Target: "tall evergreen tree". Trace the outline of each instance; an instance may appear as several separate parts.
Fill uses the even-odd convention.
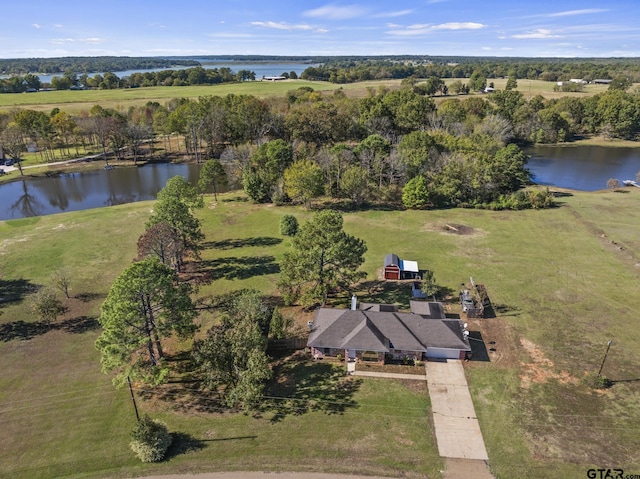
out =
[[[292,241],[292,250],[284,255],[278,287],[282,293],[287,304],[291,304],[299,300],[303,305],[308,306],[319,303],[325,305],[328,294],[347,287],[367,275],[358,269],[364,262],[363,254],[368,250],[364,241],[348,234],[343,229],[343,219],[339,211],[325,210],[315,214],[313,218],[304,224]]]
[[[164,360],[162,340],[175,333],[182,338],[187,338],[195,332],[196,327],[193,321],[196,315],[194,305],[190,297],[190,288],[188,284],[176,284],[174,272],[155,258],[149,258],[130,265],[113,283],[106,299],[102,305],[99,321],[104,330],[96,342],[96,347],[101,353],[101,361],[104,372],[117,371],[114,383],[121,385],[130,376],[151,384],[158,384],[166,380],[168,368]]]

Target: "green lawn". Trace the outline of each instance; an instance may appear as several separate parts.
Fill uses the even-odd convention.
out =
[[[251,95],[262,98],[268,97],[283,96],[289,91],[302,87],[310,87],[317,91],[330,92],[337,89],[341,89],[351,96],[365,96],[371,88],[376,91],[379,86],[394,88],[400,87],[401,80],[380,80],[343,84],[336,84],[327,82],[299,80],[289,80],[276,82],[261,81],[212,85],[176,87],[152,87],[110,90],[62,91],[45,91],[33,93],[13,94],[0,94],[0,111],[8,112],[17,107],[35,109],[49,113],[55,106],[73,115],[90,110],[92,106],[99,104],[104,107],[125,110],[132,106],[141,106],[150,101],[156,101],[162,103],[175,98],[191,98],[196,99],[203,96],[224,96],[232,93]],[[606,91],[607,85],[585,85],[585,92],[575,93],[553,92],[555,83],[536,80],[518,80],[518,90],[522,92],[527,100],[539,94],[546,98],[556,98],[567,96],[583,97]],[[488,79],[494,83],[496,89],[504,89],[507,79]],[[468,96],[451,95],[446,97],[435,96],[436,101],[449,98],[467,98]],[[468,79],[445,79],[447,84],[459,80],[466,83]]]
[[[70,113],[77,113],[83,110],[87,111],[96,104],[117,109],[143,105],[149,101],[157,101],[162,103],[175,98],[195,98],[214,95],[223,96],[231,93],[251,95],[259,97],[284,96],[286,92],[305,86],[309,86],[319,91],[340,89],[340,85],[323,82],[313,82],[301,80],[289,80],[277,82],[262,81],[213,85],[174,87],[151,87],[127,89],[106,90],[62,91],[43,91],[34,93],[14,94],[0,94],[0,111],[17,107],[30,108],[49,112],[55,106]],[[354,84],[344,88],[356,88],[363,89],[362,84]]]
[[[437,454],[425,384],[371,379],[345,379],[334,363],[315,363],[296,358],[274,362],[277,380],[267,388],[263,411],[257,416],[218,412],[217,397],[174,383],[139,401],[140,409],[164,420],[179,439],[168,461],[153,466],[139,464],[127,444],[134,416],[127,390],[115,390],[102,372],[93,343],[100,331],[95,319],[110,283],[135,256],[135,244],[153,204],[149,202],[0,223],[1,298],[24,298],[30,286],[48,284],[50,273],[64,265],[72,271],[71,310],[49,330],[29,315],[24,301],[5,302],[0,319],[0,452],[0,476],[21,478],[130,476],[139,474],[192,472],[202,470],[312,470],[437,478],[444,464]],[[469,276],[486,285],[499,317],[470,323],[484,338],[490,361],[464,364],[490,458],[490,465],[497,478],[583,478],[589,467],[621,467],[630,473],[640,471],[640,360],[635,353],[640,334],[634,323],[640,306],[640,189],[623,193],[574,193],[561,198],[559,208],[543,211],[501,212],[455,209],[436,211],[383,211],[374,209],[345,213],[345,230],[366,240],[366,283],[357,291],[359,298],[408,304],[408,287],[374,288],[384,255],[393,252],[434,271],[437,282],[455,294]],[[209,196],[201,213],[206,240],[202,261],[191,273],[213,281],[200,287],[200,299],[252,286],[274,295],[279,261],[290,243],[278,233],[279,219],[289,212],[303,222],[311,213],[300,208],[250,204],[239,193],[228,193],[215,203]],[[593,392],[580,382],[584,372],[598,370],[607,340],[614,340],[603,372],[615,383],[605,392]],[[445,225],[467,225],[467,235],[453,234]],[[337,305],[348,302],[347,295],[334,300]],[[201,320],[206,325],[212,318],[204,314]],[[449,312],[460,311],[454,301]]]

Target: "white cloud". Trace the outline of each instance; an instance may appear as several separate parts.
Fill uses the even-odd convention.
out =
[[[384,12],[372,15],[372,18],[394,18],[411,14],[415,10],[408,9],[406,10],[397,11],[389,12]]]
[[[266,28],[281,30],[289,31],[296,30],[311,30],[314,28],[309,25],[305,24],[289,24],[285,22],[274,22],[270,21],[264,22],[260,21],[251,22],[251,25],[259,27]]]
[[[485,27],[485,25],[479,23],[471,22],[449,22],[451,23],[446,23],[434,26],[433,29],[436,30],[471,30],[480,29]]]
[[[33,27],[37,29],[39,29],[42,27],[39,24],[35,23],[31,25],[33,26]]]
[[[57,28],[63,28],[63,25],[61,24],[54,24],[54,27]]]
[[[559,35],[553,34],[549,29],[537,29],[527,33],[521,34],[512,35],[511,38],[520,39],[540,39],[559,38],[563,38]]]
[[[358,5],[342,6],[330,5],[326,5],[321,7],[303,12],[303,16],[318,18],[325,18],[331,20],[342,20],[360,17],[367,13],[367,9]]]
[[[475,30],[484,28],[487,26],[481,23],[469,22],[450,22],[436,25],[424,24],[416,24],[408,26],[404,29],[396,29],[388,31],[388,34],[400,36],[414,36],[428,34],[435,31],[452,30]]]
[[[580,15],[593,14],[607,12],[609,9],[592,8],[590,9],[582,9],[566,11],[542,15],[540,16],[545,16],[551,18],[558,17],[573,16]]]
[[[103,39],[96,37],[91,37],[89,38],[82,38],[78,39],[70,38],[63,38],[53,39],[48,43],[60,45],[61,44],[74,43],[97,44],[103,43]]]

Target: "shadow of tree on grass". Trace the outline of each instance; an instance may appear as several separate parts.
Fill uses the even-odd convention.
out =
[[[211,280],[222,279],[222,278],[230,280],[239,279],[247,279],[255,276],[275,274],[280,272],[279,264],[275,262],[275,256],[267,255],[269,256],[258,256],[228,257],[211,260],[203,260],[199,262],[199,271],[208,275]]]
[[[192,452],[196,452],[203,449],[205,446],[205,441],[196,438],[187,433],[181,432],[171,432],[172,438],[172,442],[165,455],[164,461],[169,461],[175,457]]]
[[[242,247],[261,247],[278,245],[283,241],[282,238],[263,236],[261,237],[237,238],[218,241],[205,242],[203,245],[204,248],[211,248],[224,250]]]
[[[340,414],[351,408],[358,408],[357,402],[352,398],[362,384],[362,379],[351,376],[345,376],[345,369],[329,362],[319,361],[311,361],[298,354],[294,355],[282,361],[274,367],[274,377],[265,390],[265,400],[260,411],[264,413],[273,412],[272,422],[279,422],[289,415],[299,415],[314,411],[322,411],[328,414]]]
[[[0,279],[0,304],[23,300],[27,295],[38,290],[39,286],[24,279]]]
[[[37,336],[39,336],[55,330],[61,330],[73,334],[79,334],[99,328],[99,324],[97,317],[81,316],[69,318],[62,321],[49,323],[46,321],[40,321],[28,322],[20,320],[0,324],[0,341],[5,342],[16,340],[30,340]]]
[[[367,292],[358,299],[363,302],[390,304],[398,304],[400,309],[408,309],[410,305],[411,293],[411,282],[403,283],[392,281],[373,280],[360,283],[359,289]]]

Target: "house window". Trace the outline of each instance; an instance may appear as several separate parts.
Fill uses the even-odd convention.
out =
[[[372,361],[377,362],[378,360],[378,353],[374,351],[364,351],[362,354],[362,360],[365,361]]]

